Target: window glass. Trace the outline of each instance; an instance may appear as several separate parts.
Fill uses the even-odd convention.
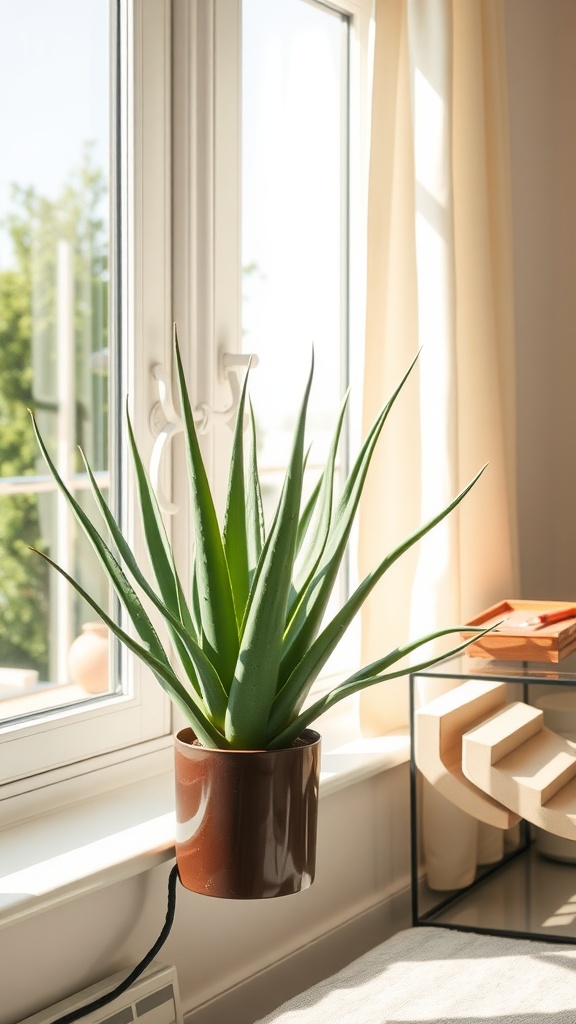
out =
[[[314,350],[315,372],[308,423],[313,444],[308,464],[309,483],[323,462],[336,420],[347,377],[348,307],[348,71],[349,19],[322,5],[298,0],[243,0],[242,157],[242,261],[243,281],[242,334],[244,351],[256,353],[260,362],[250,378],[259,438],[259,463],[269,515],[277,500],[290,447],[297,410]]]
[[[109,363],[108,304],[110,121],[110,4],[104,0],[0,0],[0,136],[3,140],[0,181],[0,721],[85,697],[69,659],[71,644],[95,615],[31,548],[46,552],[105,603],[108,597],[103,578],[98,595],[99,570],[91,552],[78,535],[62,498],[57,494],[34,439],[27,408],[32,409],[60,472],[81,502],[91,501],[77,446],[83,448],[106,493],[108,462]],[[108,688],[105,657],[103,669],[92,685]],[[94,651],[107,645],[106,635],[91,643]]]

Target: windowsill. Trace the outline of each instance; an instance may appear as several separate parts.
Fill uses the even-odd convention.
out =
[[[2,832],[0,879],[0,927],[6,927],[52,907],[155,867],[174,858],[173,775],[168,772],[108,792],[33,820],[24,822]],[[385,737],[353,740],[322,753],[320,798],[405,762],[409,756],[409,737],[407,732],[398,732]]]
[[[71,683],[57,684],[40,682],[36,682],[25,688],[10,689],[0,686],[0,709],[4,717],[8,719],[49,710],[61,706],[76,704],[86,699],[90,695],[78,685]]]

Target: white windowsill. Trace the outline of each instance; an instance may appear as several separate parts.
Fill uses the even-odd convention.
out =
[[[168,772],[111,791],[5,830],[1,835],[0,880],[0,927],[6,927],[44,910],[152,868],[174,858],[173,775]],[[409,758],[409,737],[406,731],[384,737],[354,740],[323,752],[320,795],[324,797],[404,762]]]

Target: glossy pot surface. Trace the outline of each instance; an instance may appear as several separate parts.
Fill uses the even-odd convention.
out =
[[[268,751],[232,751],[205,748],[197,743],[192,729],[186,727],[175,738],[176,808],[176,850],[181,881],[188,888],[196,892],[223,898],[244,899],[268,898],[294,893],[310,886],[314,878],[316,848],[318,790],[320,763],[320,735],[312,730],[305,730],[295,745],[289,749]]]

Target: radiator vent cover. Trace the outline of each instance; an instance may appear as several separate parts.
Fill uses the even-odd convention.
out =
[[[183,1024],[176,971],[175,967],[154,961],[127,991],[105,1006],[79,1019],[78,1024]],[[24,1020],[19,1024],[49,1024],[66,1014],[99,998],[117,987],[130,972],[131,968],[120,972]]]

